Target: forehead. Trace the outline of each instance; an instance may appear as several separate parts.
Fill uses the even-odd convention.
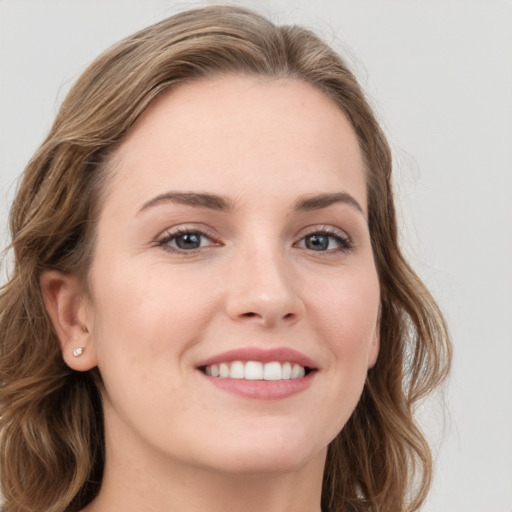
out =
[[[365,170],[357,138],[349,121],[333,100],[313,86],[296,79],[268,79],[253,77],[223,76],[178,86],[155,100],[134,125],[114,157],[114,175],[110,195],[120,192],[140,203],[168,189],[193,190],[200,188],[212,193],[242,195],[248,191],[286,198],[287,194],[321,193],[343,189],[355,196],[366,211]]]

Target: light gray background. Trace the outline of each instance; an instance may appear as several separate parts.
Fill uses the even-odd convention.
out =
[[[429,401],[422,410],[423,422],[437,453],[436,479],[425,512],[512,512],[512,73],[512,2],[508,0],[418,0],[258,1],[237,2],[255,8],[279,22],[304,24],[319,32],[348,58],[374,103],[394,150],[397,186],[404,244],[407,254],[444,309],[455,344],[454,368],[445,396],[448,413],[444,421],[441,401]],[[6,217],[16,178],[42,139],[70,85],[89,62],[107,46],[130,33],[179,10],[215,2],[52,0],[0,0],[0,239],[7,240]]]

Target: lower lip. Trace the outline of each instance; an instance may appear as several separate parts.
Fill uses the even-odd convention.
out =
[[[206,379],[213,385],[222,390],[247,398],[265,400],[277,400],[286,398],[295,395],[304,391],[311,385],[316,372],[312,372],[302,378],[276,381],[256,380],[236,379],[213,377],[200,372],[202,376]]]

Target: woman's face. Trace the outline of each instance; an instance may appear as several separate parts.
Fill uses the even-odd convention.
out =
[[[375,362],[378,350],[379,287],[366,218],[367,204],[364,167],[356,137],[346,117],[327,96],[301,81],[222,77],[184,85],[159,98],[137,122],[115,156],[97,228],[97,237],[90,277],[90,297],[84,308],[89,337],[88,356],[98,366],[104,381],[104,404],[108,444],[114,454],[129,447],[140,455],[213,470],[245,472],[287,470],[324,460],[327,445],[345,425],[359,400],[368,368]]]

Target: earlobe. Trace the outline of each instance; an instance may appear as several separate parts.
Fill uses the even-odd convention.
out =
[[[369,348],[368,359],[368,364],[367,368],[370,369],[376,364],[380,348],[380,342],[381,312],[379,308],[379,313],[372,340]]]
[[[45,271],[41,278],[41,289],[46,309],[50,317],[59,340],[64,360],[69,367],[78,371],[87,371],[94,367],[97,363],[92,341],[92,315],[83,291],[83,287],[78,277],[69,275],[56,271]]]
[[[379,329],[377,326],[373,339],[369,348],[368,363],[368,369],[372,368],[375,364],[377,360],[380,347],[380,342]]]

